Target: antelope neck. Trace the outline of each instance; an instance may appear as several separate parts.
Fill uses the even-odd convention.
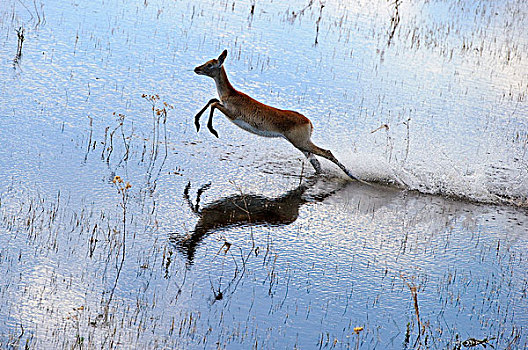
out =
[[[223,96],[234,94],[236,91],[231,84],[228,79],[227,75],[223,66],[221,68],[220,75],[214,78],[219,96],[221,100]]]

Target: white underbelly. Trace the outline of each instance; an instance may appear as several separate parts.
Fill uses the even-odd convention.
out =
[[[236,119],[231,121],[239,127],[247,131],[260,136],[267,137],[284,137],[284,135],[280,133],[271,131],[263,130],[258,129],[256,128],[244,121],[239,119]]]

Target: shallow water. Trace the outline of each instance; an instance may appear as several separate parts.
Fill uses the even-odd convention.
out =
[[[231,1],[166,1],[24,2],[8,0],[0,4],[0,273],[5,276],[0,286],[0,343],[2,348],[252,348],[443,348],[460,348],[464,339],[486,339],[498,349],[527,347],[528,154],[528,68],[528,4],[522,1],[480,2],[464,1],[390,2],[321,2]],[[325,175],[316,177],[301,153],[282,140],[259,138],[235,127],[218,113],[214,118],[219,140],[203,128],[196,134],[192,117],[216,92],[211,79],[195,75],[191,68],[219,54],[226,47],[229,51],[225,66],[235,87],[268,104],[302,112],[315,123],[313,142],[329,149],[357,175],[372,182],[372,186],[348,182],[334,165],[324,163]],[[19,56],[17,45],[19,28],[25,31]],[[397,178],[406,183],[404,190],[390,186]]]

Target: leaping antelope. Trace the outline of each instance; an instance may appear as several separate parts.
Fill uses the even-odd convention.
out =
[[[321,173],[321,165],[314,155],[323,157],[333,162],[347,174],[352,179],[363,182],[355,176],[340,162],[336,159],[330,151],[321,148],[312,143],[311,138],[313,126],[310,120],[303,115],[295,111],[278,109],[262,103],[235,89],[229,81],[223,65],[228,51],[224,50],[217,59],[212,59],[194,69],[195,74],[208,76],[214,79],[220,100],[215,98],[210,100],[198,113],[195,117],[195,124],[198,132],[200,128],[199,120],[201,116],[209,106],[211,107],[207,126],[212,134],[218,137],[217,131],[213,128],[212,121],[215,109],[219,110],[224,114],[234,123],[241,128],[255,134],[266,137],[283,137],[307,157],[317,173]]]

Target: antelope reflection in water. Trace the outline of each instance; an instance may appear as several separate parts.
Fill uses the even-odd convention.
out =
[[[188,262],[192,264],[197,247],[204,238],[209,234],[231,227],[266,225],[277,226],[288,225],[294,222],[298,217],[300,207],[305,203],[322,201],[346,186],[348,182],[331,182],[332,189],[318,188],[319,193],[307,195],[307,190],[312,189],[318,180],[310,179],[280,196],[272,198],[260,195],[246,194],[233,195],[200,207],[201,195],[209,188],[210,184],[203,185],[197,192],[195,205],[193,204],[189,196],[191,185],[190,181],[185,188],[183,195],[192,210],[199,218],[194,230],[183,238],[173,237],[172,240],[178,248],[187,256]]]

